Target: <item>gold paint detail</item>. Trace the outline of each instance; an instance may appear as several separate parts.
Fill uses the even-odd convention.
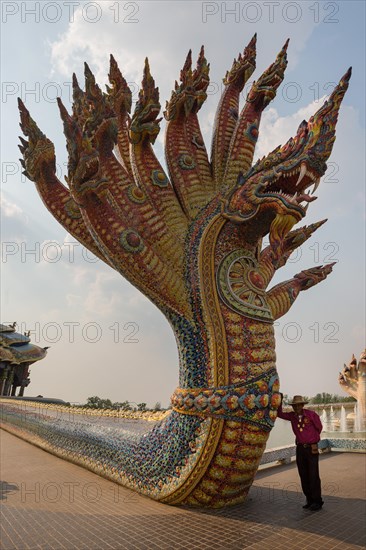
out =
[[[202,291],[203,312],[206,317],[206,324],[209,328],[209,337],[212,356],[213,373],[209,373],[209,383],[215,386],[223,386],[227,385],[229,380],[227,343],[225,326],[220,311],[220,306],[217,292],[214,261],[214,252],[218,236],[226,221],[219,214],[212,221],[204,233],[200,247],[199,262],[200,279],[206,282]]]
[[[199,460],[188,478],[182,486],[168,496],[159,500],[164,503],[174,505],[181,504],[184,500],[190,496],[194,489],[205,475],[207,469],[211,462],[220,439],[224,423],[224,421],[220,419],[212,419],[212,421],[208,435]]]

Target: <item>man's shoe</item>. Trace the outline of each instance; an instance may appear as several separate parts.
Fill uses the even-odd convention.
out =
[[[309,509],[312,505],[312,503],[310,502],[308,502],[301,508],[305,509]]]
[[[317,511],[321,509],[323,505],[323,501],[322,503],[314,503],[310,505],[309,509],[312,511]]]

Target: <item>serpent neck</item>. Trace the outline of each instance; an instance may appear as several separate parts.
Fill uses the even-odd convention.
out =
[[[201,217],[202,223],[196,224],[187,241],[187,246],[190,250],[192,261],[186,265],[186,275],[191,287],[191,305],[193,313],[193,321],[176,316],[170,318],[178,345],[180,365],[179,384],[181,388],[215,387],[245,382],[275,368],[275,346],[273,326],[270,319],[261,320],[249,317],[236,310],[223,297],[219,287],[220,283],[219,276],[221,267],[231,254],[244,253],[254,260],[257,254],[258,242],[245,236],[242,227],[231,224],[220,215],[220,205],[214,204],[208,207]]]

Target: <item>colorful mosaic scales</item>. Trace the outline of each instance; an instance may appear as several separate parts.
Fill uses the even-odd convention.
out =
[[[218,507],[243,501],[251,485],[275,417],[279,401],[273,321],[285,314],[299,294],[327,277],[333,267],[329,265],[309,269],[267,290],[274,273],[323,222],[291,230],[306,214],[307,207],[315,197],[306,192],[310,186],[317,188],[333,146],[339,107],[351,77],[349,70],[326,102],[309,121],[301,124],[294,138],[251,166],[262,112],[276,94],[286,69],[287,42],[273,63],[253,84],[239,115],[239,95],[255,69],[256,36],[225,75],[223,92],[217,112],[210,160],[201,133],[197,113],[205,100],[210,70],[201,48],[196,68],[192,68],[190,51],[163,116],[167,119],[165,146],[168,174],[159,163],[152,146],[159,132],[159,96],[146,59],[142,86],[131,118],[131,93],[112,56],[110,68],[110,86],[103,94],[86,64],[84,92],[73,77],[74,100],[71,115],[58,100],[69,154],[67,188],[56,177],[54,146],[39,129],[20,100],[21,127],[28,140],[21,139],[25,173],[35,183],[45,205],[70,234],[141,290],[167,317],[176,335],[180,361],[179,387],[172,398],[172,413],[144,435],[131,435],[117,429],[107,433],[106,428],[36,417],[26,424],[7,404],[6,426],[48,449],[164,503]],[[270,245],[262,249],[262,238],[269,233]]]
[[[249,382],[219,388],[177,389],[171,399],[174,410],[183,413],[188,414],[230,419],[230,418],[243,419],[247,422],[251,422],[255,425],[261,426],[264,430],[269,430],[273,427],[277,409],[280,403],[279,383],[276,371],[274,369]]]

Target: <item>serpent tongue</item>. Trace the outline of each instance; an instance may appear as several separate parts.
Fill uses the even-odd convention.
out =
[[[313,201],[317,199],[317,197],[315,196],[311,196],[307,194],[299,194],[301,195],[296,195],[296,202],[299,203],[303,201],[308,202],[308,203]]]

